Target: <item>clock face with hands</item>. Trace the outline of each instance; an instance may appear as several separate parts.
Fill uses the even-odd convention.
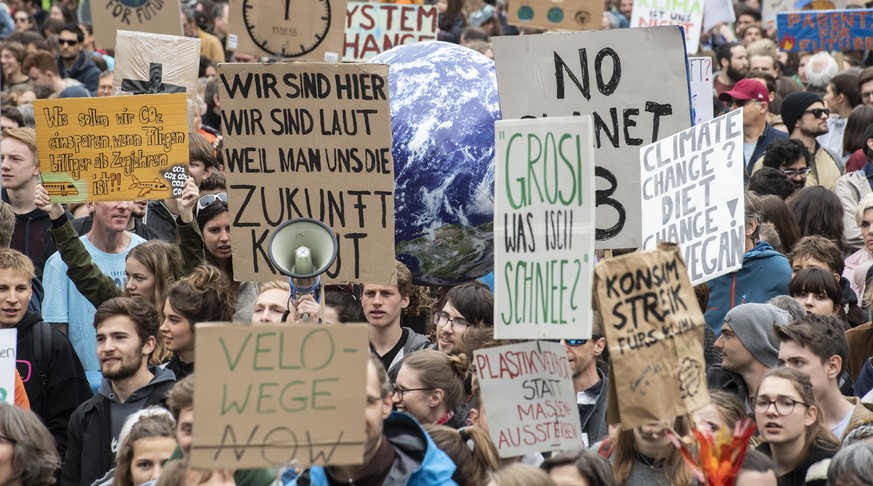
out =
[[[331,26],[331,9],[330,0],[243,0],[243,16],[245,27],[254,44],[265,52],[275,56],[288,58],[301,57],[314,51],[327,36]]]

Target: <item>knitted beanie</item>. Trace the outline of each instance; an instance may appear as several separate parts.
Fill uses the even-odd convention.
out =
[[[803,116],[803,112],[812,104],[818,102],[823,102],[822,98],[817,94],[809,92],[796,92],[790,94],[783,99],[781,110],[782,119],[786,126],[789,136],[793,131],[797,121]]]
[[[725,318],[725,324],[729,324],[732,331],[754,357],[769,369],[777,366],[779,347],[779,343],[772,332],[774,325],[788,325],[792,320],[790,314],[783,310],[770,304],[749,303],[736,306],[728,312]]]

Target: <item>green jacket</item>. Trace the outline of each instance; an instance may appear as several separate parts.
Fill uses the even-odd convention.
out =
[[[71,221],[67,220],[60,228],[51,227],[49,231],[64,262],[68,265],[67,274],[80,293],[97,308],[104,302],[122,294],[123,289],[117,287],[115,281],[103,273],[92,261],[91,257],[73,226]],[[177,226],[181,240],[180,245],[182,261],[182,275],[188,274],[198,265],[204,261],[204,250],[201,232],[195,220],[190,224],[182,224],[177,220]]]

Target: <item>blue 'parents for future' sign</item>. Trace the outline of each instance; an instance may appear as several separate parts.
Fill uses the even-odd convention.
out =
[[[873,9],[854,9],[848,10],[813,11],[782,13],[777,14],[778,39],[780,48],[785,51],[809,51],[813,52],[825,50],[848,51],[864,50],[873,48]]]

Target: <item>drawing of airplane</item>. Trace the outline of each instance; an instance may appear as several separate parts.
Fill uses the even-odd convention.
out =
[[[68,182],[44,182],[43,185],[47,192],[51,196],[59,196],[63,197],[70,196],[74,196],[79,194],[79,192],[73,184]]]
[[[140,191],[136,198],[141,198],[154,190],[164,190],[169,189],[167,185],[157,177],[152,181],[141,182],[134,174],[132,177],[134,182],[129,187],[129,189],[140,189]]]

